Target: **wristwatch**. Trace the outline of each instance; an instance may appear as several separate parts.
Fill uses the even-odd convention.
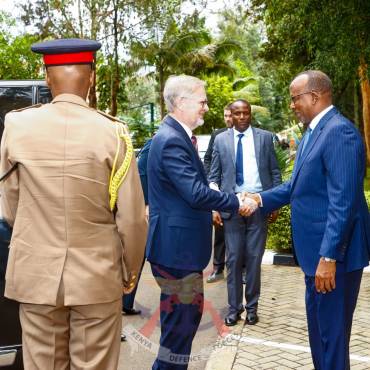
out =
[[[321,257],[323,258],[325,262],[334,262],[332,263],[336,262],[336,260],[331,258],[325,257]]]

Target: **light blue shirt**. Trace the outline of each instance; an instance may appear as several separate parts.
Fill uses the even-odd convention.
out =
[[[256,192],[260,192],[263,190],[259,174],[256,158],[255,148],[254,144],[253,131],[250,125],[247,130],[243,132],[244,135],[241,140],[243,148],[243,176],[244,182],[241,186],[236,185],[235,192],[240,192],[245,191],[254,193]],[[233,128],[235,155],[236,158],[237,143],[238,144],[240,132]]]

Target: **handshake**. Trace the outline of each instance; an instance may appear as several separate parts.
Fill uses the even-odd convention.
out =
[[[239,209],[239,213],[240,215],[245,217],[249,216],[255,212],[258,208],[260,206],[261,202],[260,196],[256,193],[241,192],[243,193],[238,193],[237,196],[239,200],[240,205]]]

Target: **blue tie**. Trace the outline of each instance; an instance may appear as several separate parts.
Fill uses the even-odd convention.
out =
[[[304,137],[304,140],[302,145],[302,149],[300,154],[300,158],[301,158],[306,147],[308,143],[311,136],[312,130],[310,127],[308,127],[306,133]]]
[[[239,187],[240,186],[244,183],[243,170],[243,150],[242,141],[241,141],[244,134],[243,135],[242,133],[237,135],[239,138],[237,146],[236,157],[236,183]]]

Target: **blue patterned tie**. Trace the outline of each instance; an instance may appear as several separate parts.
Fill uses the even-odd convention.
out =
[[[311,136],[312,130],[310,127],[308,127],[306,133],[304,137],[304,140],[302,145],[302,149],[300,154],[300,158],[301,158],[306,147],[308,143]]]
[[[236,183],[239,187],[240,186],[244,183],[243,170],[243,150],[242,141],[241,141],[244,134],[243,135],[242,133],[237,135],[239,138],[237,146],[236,157]]]

